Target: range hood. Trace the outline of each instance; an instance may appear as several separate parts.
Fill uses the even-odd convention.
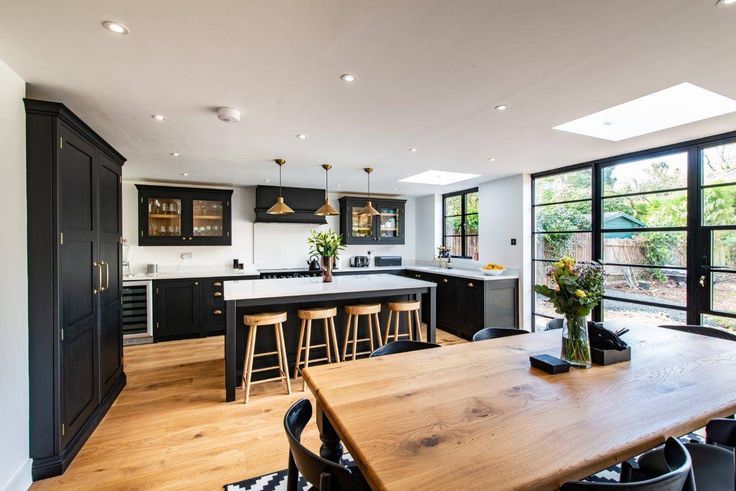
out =
[[[276,201],[279,195],[279,186],[256,186],[255,223],[293,223],[326,224],[327,222],[324,216],[314,215],[314,212],[323,205],[325,193],[324,189],[298,188],[282,187],[282,193],[285,203],[294,210],[294,213],[279,215],[273,215],[265,213]]]

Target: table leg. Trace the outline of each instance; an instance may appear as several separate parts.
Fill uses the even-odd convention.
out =
[[[236,301],[226,301],[226,322],[225,345],[224,356],[225,354],[225,380],[226,402],[230,402],[235,400],[236,373],[236,360],[237,356],[236,337]]]
[[[340,438],[337,434],[327,416],[322,409],[320,403],[317,401],[317,408],[316,419],[322,443],[320,450],[320,456],[328,460],[339,463],[343,454],[343,447]]]
[[[437,304],[436,295],[436,287],[429,287],[429,304],[427,337],[427,341],[431,343],[436,343],[436,302]]]

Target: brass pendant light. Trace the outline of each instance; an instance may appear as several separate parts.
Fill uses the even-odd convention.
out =
[[[373,171],[373,168],[367,167],[364,170],[368,176],[368,198],[366,204],[366,206],[358,211],[359,215],[377,216],[381,213],[373,207],[370,197],[370,175]]]
[[[329,171],[332,167],[332,164],[327,163],[322,165],[322,167],[325,171],[325,199],[323,205],[319,209],[314,212],[315,215],[322,216],[332,216],[339,215],[339,212],[329,203],[328,196],[328,175]]]
[[[268,209],[266,213],[269,214],[281,215],[294,213],[294,210],[284,203],[284,199],[282,195],[281,185],[282,183],[282,166],[287,162],[283,159],[274,159],[275,163],[279,166],[279,195],[276,203],[272,207]]]

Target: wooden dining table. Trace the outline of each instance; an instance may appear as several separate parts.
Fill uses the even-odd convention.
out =
[[[560,331],[543,332],[307,368],[303,375],[317,402],[317,422],[322,443],[320,455],[337,462],[346,447],[373,489],[384,490],[454,489],[513,490],[555,489],[565,482],[583,478],[663,443],[668,436],[679,436],[703,427],[708,420],[736,413],[736,343],[657,327],[633,327],[624,337],[632,347],[632,361],[551,375],[530,366],[529,356],[545,353],[559,356]]]

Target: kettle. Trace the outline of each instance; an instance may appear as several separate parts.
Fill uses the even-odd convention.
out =
[[[318,256],[311,256],[307,262],[309,269],[309,271],[320,271],[321,269]]]

